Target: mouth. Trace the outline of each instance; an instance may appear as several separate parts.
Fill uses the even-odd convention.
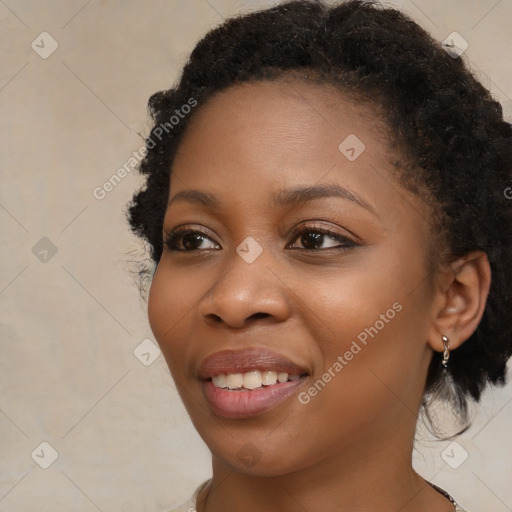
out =
[[[216,353],[204,360],[199,371],[199,377],[203,382],[203,393],[211,409],[215,414],[227,418],[245,418],[266,412],[276,407],[293,394],[301,386],[310,374],[306,368],[279,354],[261,349],[249,349],[240,351],[232,351],[228,350]]]
[[[279,383],[291,382],[299,380],[302,376],[306,378],[307,374],[289,374],[286,372],[280,372],[269,370],[256,370],[243,373],[233,373],[216,375],[209,380],[216,388],[227,389],[232,391],[245,390],[253,390],[269,386],[273,386]]]

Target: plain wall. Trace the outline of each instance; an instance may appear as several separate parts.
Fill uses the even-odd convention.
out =
[[[162,354],[146,366],[133,352],[145,339],[154,340],[132,271],[141,244],[129,233],[124,214],[125,206],[141,180],[128,161],[141,147],[150,127],[146,106],[149,94],[172,85],[195,42],[210,28],[235,12],[269,5],[277,2],[221,0],[66,0],[7,0],[0,2],[1,65],[0,70],[1,177],[0,210],[1,231],[0,316],[0,511],[29,512],[36,510],[102,512],[158,512],[182,501],[210,474],[210,454],[193,427],[179,399]],[[414,465],[425,477],[445,488],[471,512],[504,512],[512,509],[511,456],[512,385],[487,391],[472,428],[457,440],[470,456],[455,470],[441,456],[451,442],[422,441],[414,452]],[[404,9],[440,41],[456,30],[470,43],[464,57],[511,116],[512,76],[512,2],[508,0],[405,0],[391,3]],[[93,193],[124,165],[131,171],[100,200]],[[157,349],[142,344],[143,361],[158,354]],[[59,46],[48,58],[41,57],[54,43],[41,32],[48,32]],[[59,456],[46,470],[40,465],[51,462],[51,449],[41,442],[48,442]]]

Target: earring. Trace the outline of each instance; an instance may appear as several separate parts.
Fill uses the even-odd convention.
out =
[[[444,347],[442,363],[444,369],[447,369],[449,356],[449,340],[446,336],[442,335],[442,340]]]

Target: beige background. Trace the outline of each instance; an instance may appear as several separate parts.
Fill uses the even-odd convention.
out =
[[[209,453],[192,426],[178,397],[163,358],[151,344],[140,348],[142,362],[133,352],[143,340],[153,338],[130,266],[140,245],[128,232],[122,211],[141,179],[132,171],[100,201],[92,195],[142,146],[138,132],[147,134],[149,126],[145,103],[152,92],[170,86],[196,41],[208,29],[239,10],[267,6],[273,2],[225,0],[48,0],[0,0],[1,48],[0,84],[1,168],[0,219],[1,223],[0,412],[0,511],[159,512],[185,499],[210,473]],[[470,457],[455,470],[441,456],[450,443],[420,442],[414,454],[414,464],[425,477],[449,490],[471,512],[504,512],[512,509],[512,443],[509,431],[512,418],[512,385],[488,392],[472,428],[444,453],[458,457],[465,449]],[[470,43],[466,55],[480,78],[510,112],[512,92],[511,49],[512,0],[405,0],[396,3],[441,41],[455,30]],[[34,40],[40,54],[52,48],[49,36],[39,36],[45,30],[58,42],[58,49],[45,60],[30,46]],[[59,456],[46,470],[39,466],[51,463],[52,450],[41,442],[48,442]]]

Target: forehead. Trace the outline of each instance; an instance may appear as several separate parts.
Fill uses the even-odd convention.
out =
[[[186,130],[185,136],[194,129],[221,128],[232,137],[249,137],[254,134],[276,143],[284,142],[288,145],[300,144],[304,142],[317,143],[323,140],[328,143],[327,132],[340,136],[347,132],[365,134],[379,141],[379,146],[385,146],[389,142],[388,129],[381,113],[377,113],[378,107],[362,96],[356,99],[354,94],[342,92],[329,83],[308,82],[302,79],[285,76],[271,81],[259,81],[236,84],[216,93],[203,105],[196,110]]]
[[[267,208],[271,197],[277,189],[302,185],[331,184],[342,185],[378,209],[397,216],[409,215],[412,208],[424,219],[424,208],[411,193],[403,189],[395,177],[396,171],[390,163],[395,155],[390,154],[387,126],[371,104],[358,102],[352,97],[343,95],[332,86],[306,83],[298,80],[278,80],[272,81],[238,84],[216,94],[194,113],[177,152],[172,168],[170,196],[187,189],[202,189],[224,198],[226,203],[241,208],[250,203],[258,203],[261,208]]]
[[[251,168],[254,173],[260,173],[271,168],[285,175],[289,167],[294,167],[297,173],[307,163],[311,172],[326,170],[333,165],[349,162],[356,168],[355,159],[361,155],[366,162],[371,157],[382,165],[388,159],[387,142],[384,124],[369,106],[345,97],[331,86],[309,84],[296,80],[278,80],[239,84],[217,93],[195,112],[186,129],[174,160],[173,171],[179,171],[183,165],[196,171],[214,168],[221,160],[229,160],[229,167]],[[326,162],[331,162],[326,169]]]

